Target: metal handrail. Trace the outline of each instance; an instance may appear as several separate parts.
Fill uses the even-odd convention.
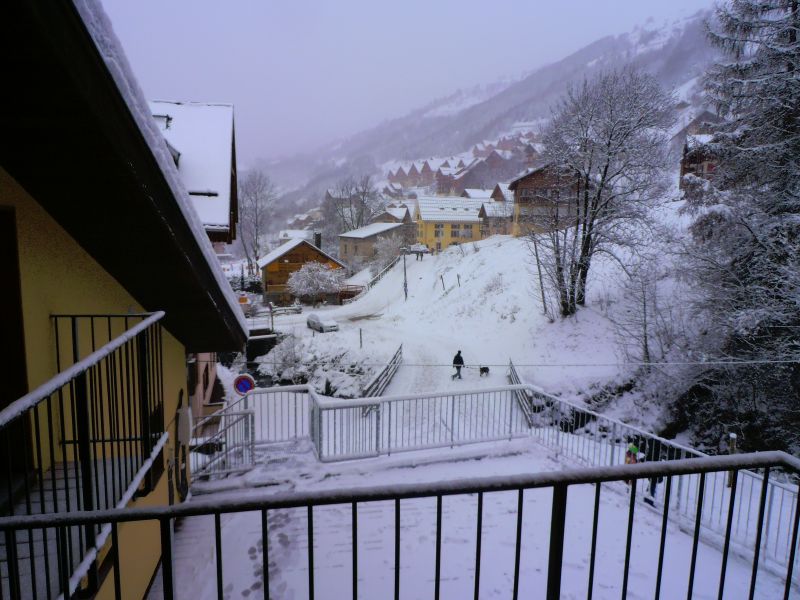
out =
[[[327,505],[355,502],[379,502],[388,500],[485,493],[552,487],[560,485],[577,485],[687,475],[748,469],[779,467],[800,474],[800,461],[782,451],[766,451],[750,453],[604,467],[570,469],[513,475],[495,475],[445,481],[418,482],[330,489],[312,489],[254,493],[193,500],[182,504],[151,507],[13,516],[0,518],[0,531],[73,526],[80,525],[180,518],[218,513],[227,513]]]
[[[129,341],[165,316],[164,311],[156,311],[148,317],[84,358],[58,374],[32,391],[13,402],[0,412],[0,429],[52,395],[68,382],[86,371]],[[134,317],[142,315],[121,315]]]

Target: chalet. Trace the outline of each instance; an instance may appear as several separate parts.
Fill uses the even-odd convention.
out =
[[[427,246],[433,250],[438,251],[456,244],[474,241],[481,239],[481,227],[485,217],[484,202],[451,196],[446,197],[418,197],[414,220],[417,224],[417,242]]]
[[[36,514],[44,520],[34,536],[6,529],[2,583],[3,597],[111,598],[119,588],[130,598],[144,598],[160,562],[162,536],[154,522],[126,523],[116,528],[66,525],[55,520],[96,510],[164,507],[185,500],[192,474],[188,463],[190,438],[186,352],[241,351],[247,338],[247,326],[168,147],[99,3],[3,3],[4,43],[16,51],[4,54],[4,84],[15,92],[4,94],[0,156],[0,272],[3,283],[0,341],[3,369],[0,403],[1,516]]]
[[[564,226],[575,213],[574,197],[576,192],[576,184],[573,178],[567,176],[560,170],[547,163],[527,171],[509,183],[508,189],[514,193],[512,233],[517,236],[533,232],[547,231]]]
[[[412,223],[411,210],[407,204],[403,203],[399,203],[397,204],[387,205],[387,207],[380,213],[373,217],[372,222],[375,223],[397,223],[408,224]],[[414,204],[409,202],[412,206]]]
[[[312,243],[305,239],[293,239],[276,248],[259,260],[258,265],[261,271],[264,291],[264,300],[284,304],[292,301],[293,297],[287,286],[289,276],[300,269],[305,263],[315,261],[324,264],[333,269],[346,268],[345,264],[321,250],[317,244]],[[320,241],[318,235],[315,243]]]
[[[403,235],[407,225],[400,222],[377,222],[339,235],[339,255],[343,261],[352,261],[356,259],[370,259],[375,255],[376,244],[379,240],[396,235]]]
[[[401,165],[396,172],[395,178],[395,182],[399,184],[404,187],[408,186],[408,177],[405,171]]]
[[[237,179],[233,106],[229,104],[191,102],[151,101],[148,106],[167,144],[181,180],[188,191],[195,209],[217,252],[224,252],[224,244],[232,243],[236,236],[236,225],[238,217]]]
[[[492,235],[508,235],[512,233],[513,225],[514,204],[513,201],[496,201],[491,199],[483,202],[483,207],[485,214],[481,229],[482,237],[488,237]]]
[[[704,109],[699,112],[690,105],[687,105],[684,111],[680,111],[670,139],[670,149],[674,156],[682,157],[684,148],[689,136],[706,135],[713,133],[714,126],[722,121],[720,117],[708,110]]]
[[[513,203],[514,195],[513,191],[509,189],[509,183],[497,183],[493,190],[491,194],[491,199],[497,202],[501,202],[505,201],[508,202]]]
[[[421,177],[420,172],[417,168],[416,164],[413,162],[407,173],[407,177],[406,178],[407,182],[407,186],[418,186],[421,182]]]
[[[718,159],[711,150],[708,145],[713,136],[710,134],[699,134],[695,135],[687,135],[685,143],[680,165],[680,175],[679,186],[681,190],[685,188],[684,176],[688,174],[694,175],[706,180],[713,180],[718,163]]]
[[[404,197],[403,188],[400,184],[391,181],[383,188],[382,192],[384,195],[394,199],[399,199]]]
[[[435,181],[435,175],[434,171],[428,161],[426,160],[423,164],[420,170],[420,183],[423,185],[432,185]]]

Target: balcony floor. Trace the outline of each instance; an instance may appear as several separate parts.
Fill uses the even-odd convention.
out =
[[[514,441],[428,451],[343,463],[319,464],[305,442],[277,445],[264,457],[263,466],[247,475],[202,485],[201,491],[225,496],[302,489],[329,489],[455,479],[473,476],[547,471],[573,467],[574,463],[557,457],[527,438]],[[510,598],[513,585],[517,492],[485,494],[481,566],[481,598]],[[474,581],[477,497],[459,496],[443,500],[441,598],[472,598]],[[269,515],[269,575],[272,598],[305,598],[308,590],[306,509],[272,510]],[[320,507],[314,511],[315,589],[317,598],[351,597],[351,506]],[[435,499],[403,500],[401,511],[401,598],[427,598],[433,597],[436,508]],[[364,598],[392,598],[394,576],[394,503],[359,504],[359,595]],[[263,597],[262,544],[258,513],[222,516],[222,553],[225,596],[231,598]],[[625,553],[629,489],[624,483],[604,484],[601,498],[594,598],[619,598]],[[216,597],[213,517],[186,518],[176,527],[175,562],[178,597],[196,600]],[[546,583],[552,491],[545,489],[524,492],[520,588],[520,597],[542,597]],[[574,486],[569,488],[562,597],[586,598],[594,487]],[[634,527],[629,588],[629,598],[653,598],[662,515],[657,502],[655,509],[637,503]],[[671,522],[668,530],[662,591],[663,598],[686,597],[692,537]],[[700,542],[694,592],[696,598],[716,598],[721,558],[718,548]],[[730,555],[725,598],[747,598],[751,568],[748,562]],[[760,568],[756,598],[782,598],[782,579]],[[157,576],[150,598],[161,598],[160,580]],[[798,589],[791,598],[800,598]]]

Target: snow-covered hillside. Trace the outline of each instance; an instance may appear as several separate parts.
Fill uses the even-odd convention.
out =
[[[350,332],[361,328],[365,346],[378,347],[372,356],[390,356],[401,342],[405,361],[385,394],[442,390],[454,386],[473,387],[505,384],[509,359],[515,362],[523,379],[570,398],[621,377],[611,322],[597,307],[617,292],[605,282],[612,267],[598,262],[588,307],[572,319],[551,322],[543,315],[530,252],[525,240],[504,236],[496,236],[478,242],[451,248],[441,254],[416,261],[412,255],[407,258],[408,301],[403,298],[403,261],[362,298],[351,304],[317,311],[340,322],[341,331],[314,336],[314,344],[344,349],[359,339]],[[277,329],[309,337],[313,334],[305,326],[305,315],[291,315],[275,319]],[[453,355],[461,349],[467,365],[463,381],[451,381]],[[490,376],[480,378],[478,366],[490,366]]]

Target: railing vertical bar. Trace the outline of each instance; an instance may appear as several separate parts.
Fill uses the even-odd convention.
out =
[[[476,540],[475,565],[474,588],[474,600],[479,600],[480,580],[481,551],[482,539],[483,502],[483,492],[478,493],[477,517]]]
[[[111,551],[113,559],[113,569],[114,573],[113,577],[114,587],[114,596],[116,600],[122,598],[121,586],[120,557],[120,547],[118,533],[118,526],[116,522],[112,522],[111,525],[111,530],[112,546]],[[163,565],[162,567],[162,579],[163,577]],[[162,562],[163,560],[163,552],[162,554]]]
[[[395,528],[394,543],[394,599],[399,600],[400,596],[400,526],[401,522],[400,503],[400,499],[396,497],[395,501],[394,524]]]
[[[164,600],[172,600],[174,597],[174,574],[172,541],[173,535],[171,519],[168,517],[160,519],[161,555],[162,589]]]
[[[351,506],[352,538],[352,592],[353,600],[357,600],[358,596],[358,524],[357,503],[353,501]]]
[[[216,587],[218,600],[223,600],[224,595],[223,592],[224,585],[223,578],[223,564],[222,551],[221,528],[221,517],[220,513],[214,513],[214,520],[215,546],[216,578]]]
[[[595,568],[599,518],[599,510],[601,490],[601,482],[595,483],[595,492],[593,510],[593,518],[592,533],[590,549],[590,558],[588,582],[587,596],[587,600],[592,600],[593,594]]]
[[[269,574],[269,542],[268,519],[267,509],[261,509],[261,516],[262,550],[262,568],[263,590],[264,599],[269,600],[270,596],[269,585],[270,585]]]
[[[795,560],[798,542],[798,531],[800,528],[800,486],[798,486],[797,495],[795,499],[795,512],[790,544],[786,580],[784,596],[784,600],[789,600],[789,597],[792,585],[792,580]]]
[[[637,480],[635,479],[630,481],[630,494],[626,542],[626,546],[624,564],[622,590],[621,598],[624,600],[627,598],[627,592],[629,576],[631,552],[632,539],[636,492]]]
[[[698,549],[699,536],[702,518],[702,514],[705,486],[705,473],[701,473],[699,477],[699,483],[696,489],[696,496],[697,500],[695,524],[693,538],[691,559],[687,595],[687,600],[691,600],[693,596],[693,591]]]
[[[729,499],[729,507],[724,541],[722,555],[720,578],[718,592],[718,600],[723,600],[726,574],[733,519],[739,471],[735,470],[731,472]]]
[[[666,539],[669,509],[671,493],[672,483],[673,478],[669,475],[666,479],[664,498],[664,506],[662,518],[657,571],[656,579],[655,600],[659,600],[661,593],[661,587],[663,572]]]
[[[765,512],[765,507],[767,496],[769,480],[770,468],[766,467],[763,475],[761,495],[760,499],[756,535],[756,539],[754,549],[753,565],[750,586],[749,599],[753,600],[755,593],[760,555],[763,528]]]
[[[309,504],[307,508],[308,543],[308,586],[309,592],[308,594],[309,600],[314,600],[314,547],[313,524],[313,506]]]
[[[8,573],[8,579],[9,597],[13,600],[19,600],[21,596],[20,584],[19,561],[16,537],[16,531],[8,528],[5,533],[6,558]]]
[[[559,600],[561,596],[561,585],[563,562],[563,555],[565,524],[568,488],[566,484],[558,484],[553,487],[553,493],[551,513],[550,544],[549,548],[547,590],[546,596],[547,600]]]
[[[439,600],[440,596],[441,561],[441,540],[442,518],[442,496],[437,494],[436,515],[436,536],[435,559],[435,577],[434,600]]]
[[[515,561],[514,572],[513,595],[512,593],[513,600],[517,600],[518,596],[519,582],[522,532],[523,507],[524,493],[524,489],[518,489],[517,514],[516,536],[515,547]]]

